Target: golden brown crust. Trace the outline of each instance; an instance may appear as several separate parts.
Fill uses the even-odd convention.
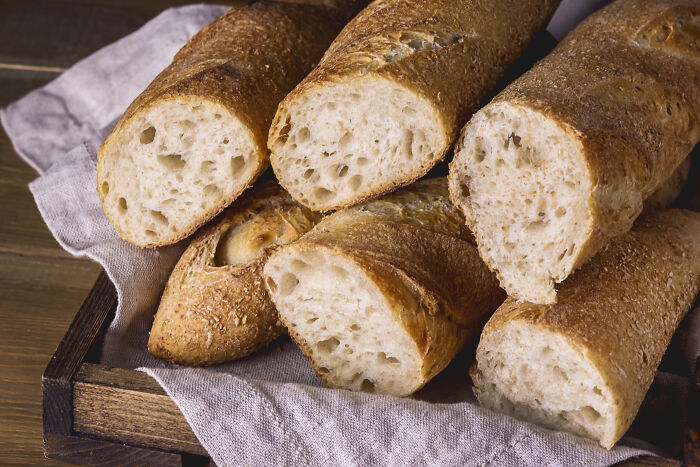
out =
[[[681,193],[688,180],[692,163],[692,159],[689,155],[676,169],[668,179],[651,195],[644,202],[644,213],[654,209],[661,209],[671,206]]]
[[[342,31],[331,45],[319,64],[282,102],[271,127],[269,144],[270,148],[284,117],[283,109],[296,99],[315,88],[358,79],[388,80],[428,100],[434,108],[434,117],[442,122],[446,145],[435,159],[435,164],[443,158],[461,127],[489,94],[509,65],[517,59],[538,31],[544,27],[558,5],[559,0],[510,0],[498,2],[478,2],[471,0],[438,0],[424,1],[376,0],[355,17]],[[416,170],[392,184],[378,188],[374,196],[360,195],[338,207],[346,207],[413,182],[428,172],[431,166],[423,170]],[[425,40],[437,44],[398,58],[389,58],[397,45],[418,43]]]
[[[587,18],[559,44],[555,50],[497,96],[492,102],[507,102],[536,110],[559,122],[573,137],[581,142],[586,163],[594,181],[594,189],[590,199],[593,227],[575,263],[578,268],[613,238],[629,230],[642,209],[643,203],[672,173],[685,158],[700,138],[700,53],[699,42],[700,3],[696,0],[618,0]]]
[[[98,175],[100,172],[101,160],[108,155],[116,136],[133,116],[160,101],[174,99],[190,99],[213,102],[222,105],[243,122],[258,146],[257,169],[244,188],[226,199],[222,199],[220,205],[199,218],[193,219],[191,227],[183,232],[176,232],[166,241],[145,245],[151,247],[174,243],[190,235],[234,200],[264,171],[269,161],[269,154],[266,148],[267,133],[278,103],[314,66],[343,25],[366,4],[368,0],[350,0],[343,2],[290,3],[262,0],[251,5],[232,9],[196,34],[175,56],[171,65],[164,69],[127,109],[98,152]],[[118,230],[121,237],[129,241],[129,236]],[[98,190],[102,199],[104,195]]]
[[[363,269],[391,306],[395,321],[401,324],[416,343],[422,355],[423,365],[419,377],[424,384],[446,367],[466,341],[476,335],[495,308],[504,300],[505,294],[499,287],[497,279],[480,260],[470,232],[464,226],[464,218],[449,200],[446,179],[440,178],[421,181],[409,187],[378,199],[343,210],[327,217],[296,243],[287,247],[296,250],[326,249],[346,257]],[[312,355],[300,337],[290,330],[290,334],[300,346],[306,356]],[[324,372],[316,371],[320,378],[325,378]]]
[[[516,320],[563,336],[595,365],[606,380],[616,402],[620,407],[615,439],[619,439],[630,425],[653,379],[661,359],[678,325],[691,306],[700,289],[700,214],[686,210],[668,209],[655,211],[640,218],[631,231],[614,241],[602,252],[562,283],[556,305],[536,305],[508,298],[485,326],[482,337],[498,331],[506,324]]]
[[[293,241],[313,226],[319,217],[292,200],[290,196],[276,184],[266,183],[254,189],[227,210],[215,221],[197,234],[178,262],[166,286],[151,332],[148,345],[149,351],[159,359],[186,365],[211,365],[246,356],[264,346],[284,332],[276,310],[263,285],[262,269],[268,257],[278,245]],[[226,237],[231,231],[240,235],[232,247],[238,251],[222,254],[221,250]],[[227,258],[240,258],[242,262],[227,264]],[[234,229],[249,227],[240,233]]]

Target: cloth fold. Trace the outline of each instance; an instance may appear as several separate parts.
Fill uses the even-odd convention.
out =
[[[295,345],[287,338],[278,339],[268,349],[243,360],[206,369],[185,368],[161,363],[145,350],[149,328],[164,285],[186,242],[153,250],[139,249],[121,240],[104,215],[95,188],[96,149],[128,105],[170,60],[191,35],[226,11],[226,6],[196,5],[166,10],[139,30],[84,59],[50,83],[0,111],[0,119],[18,154],[41,174],[30,186],[40,213],[60,245],[73,255],[88,257],[102,265],[117,288],[120,304],[104,340],[102,360],[107,365],[144,370],[159,382],[181,410],[199,440],[218,465],[400,465],[417,464],[446,465],[607,465],[650,452],[651,445],[629,442],[644,449],[620,445],[608,451],[587,440],[568,434],[546,430],[476,406],[466,377],[468,355],[459,360],[414,398],[399,398],[325,389]]]

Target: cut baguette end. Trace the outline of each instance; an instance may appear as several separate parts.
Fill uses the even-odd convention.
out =
[[[372,278],[348,256],[330,249],[315,246],[313,250],[293,246],[281,248],[271,256],[264,269],[267,289],[280,314],[280,318],[311,363],[318,375],[328,387],[400,396],[410,395],[425,383],[422,373],[422,360],[417,344],[393,316],[392,306],[387,297],[377,286]]]
[[[99,150],[97,175],[98,191],[106,216],[115,227],[122,238],[137,246],[152,247],[174,243],[192,233],[196,228],[221,211],[252,183],[263,167],[265,157],[252,133],[239,118],[221,104],[201,98],[184,96],[172,97],[159,99],[139,110],[112,133]]]
[[[475,115],[465,129],[451,166],[449,180],[452,199],[464,212],[468,224],[475,234],[481,256],[491,269],[496,271],[502,286],[511,297],[536,303],[549,304],[556,302],[555,284],[564,280],[576,267],[592,229],[591,196],[593,185],[580,142],[568,131],[551,118],[531,108],[501,101],[487,106]]]
[[[495,411],[503,413],[553,429],[572,433],[597,440],[605,449],[610,449],[623,433],[617,433],[619,411],[614,395],[600,371],[582,351],[576,348],[562,336],[517,320],[505,324],[501,331],[482,334],[475,361],[470,372],[474,385],[474,392],[481,404]]]
[[[329,83],[325,82],[303,91],[281,105],[271,129],[268,143],[273,168],[280,182],[296,200],[314,210],[326,211],[352,205],[414,181],[426,173],[444,156],[450,142],[441,114],[427,99],[396,83],[382,78],[366,77],[349,82]]]

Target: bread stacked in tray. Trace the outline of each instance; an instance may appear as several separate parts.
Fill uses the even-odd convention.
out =
[[[550,54],[479,110],[479,106],[553,13],[558,1],[426,1],[390,0],[364,1],[262,2],[228,12],[193,38],[125,113],[98,153],[98,190],[107,216],[125,240],[147,248],[177,242],[231,205],[195,235],[169,279],[149,338],[149,350],[160,359],[187,365],[215,364],[250,355],[288,330],[327,387],[409,396],[445,368],[465,344],[482,333],[471,375],[481,404],[536,423],[593,438],[609,449],[632,422],[674,331],[700,291],[700,213],[666,208],[677,196],[689,175],[689,153],[700,138],[700,32],[700,0],[618,0],[585,20]],[[415,182],[446,155],[463,124],[448,177]],[[269,158],[280,185],[270,181],[239,196],[264,171]]]

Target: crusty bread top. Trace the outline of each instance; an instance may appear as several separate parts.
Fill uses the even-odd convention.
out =
[[[370,74],[391,80],[414,90],[434,103],[438,115],[442,116],[444,126],[450,141],[454,140],[458,131],[478,105],[488,96],[506,66],[514,61],[539,30],[543,28],[558,4],[560,0],[507,0],[503,1],[445,0],[376,0],[353,19],[341,32],[331,45],[318,66],[279,104],[281,108],[313,87]],[[273,128],[280,124],[276,119]]]
[[[634,417],[674,332],[700,289],[700,213],[676,209],[655,211],[640,218],[630,232],[614,241],[602,252],[561,284],[556,305],[537,305],[508,298],[494,314],[485,327],[481,337],[500,330],[505,323],[518,320],[564,336],[592,362],[608,380],[608,385],[621,396],[622,414],[628,417]],[[620,426],[625,428],[632,422],[622,419]]]
[[[278,184],[268,182],[247,192],[215,220],[197,233],[175,267],[166,286],[149,338],[149,351],[158,358],[179,364],[206,365],[219,363],[248,355],[281,334],[283,330],[276,311],[263,285],[262,270],[269,256],[278,246],[295,240],[313,226],[319,216],[295,202]]]
[[[700,137],[700,55],[698,27],[700,20],[700,0],[619,0],[593,14],[562,40],[554,51],[497,96],[493,102],[508,102],[525,105],[552,117],[582,139],[585,157],[594,177],[599,226],[605,237],[617,235],[628,230],[642,208],[642,199],[629,193],[639,190],[643,199],[649,196],[688,154]]]
[[[267,133],[278,103],[312,68],[344,24],[369,1],[367,0],[330,1],[307,3],[288,3],[263,0],[252,5],[232,9],[196,34],[175,56],[173,60],[129,106],[98,152],[98,180],[104,176],[104,160],[110,157],[121,133],[133,117],[160,102],[176,100],[192,102],[195,106],[208,101],[222,106],[243,123],[256,147],[254,158],[256,169],[249,180],[244,180],[240,190],[232,192],[217,205],[193,219],[189,228],[173,233],[167,240],[139,245],[150,247],[173,243],[190,235],[234,200],[268,166],[269,154],[266,147]],[[116,223],[112,222],[123,238],[133,241],[132,236]],[[104,195],[98,186],[98,191],[104,205]]]
[[[193,36],[175,56],[171,65],[164,69],[127,109],[120,122],[128,119],[133,113],[157,99],[166,99],[170,96],[196,96],[216,101],[233,110],[253,132],[261,147],[265,148],[268,128],[279,102],[312,68],[341,28],[368,1],[364,0],[351,0],[340,2],[291,3],[262,0],[251,5],[232,9]]]
[[[459,326],[471,327],[492,310],[504,297],[495,278],[478,256],[471,232],[466,228],[463,215],[450,201],[445,177],[420,181],[406,188],[374,200],[344,209],[326,217],[294,245],[301,248],[305,245],[317,245],[346,252],[378,272],[383,268],[391,271],[391,275],[399,273],[409,290],[414,291],[431,314],[443,313],[448,319]],[[454,271],[470,271],[469,275],[455,274]],[[377,275],[376,280],[382,282],[381,275]],[[477,314],[474,310],[481,310],[482,315]]]

